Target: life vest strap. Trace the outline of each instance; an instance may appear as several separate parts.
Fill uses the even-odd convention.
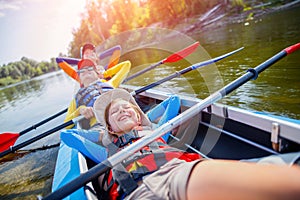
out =
[[[110,191],[114,186],[120,198],[129,194],[137,188],[139,181],[143,179],[143,177],[152,173],[158,169],[161,166],[168,162],[167,153],[176,149],[170,148],[167,149],[163,148],[169,146],[162,141],[158,140],[149,144],[148,147],[142,149],[131,156],[127,159],[120,163],[111,170],[112,174],[111,178],[106,179],[107,191]],[[140,138],[136,130],[131,132],[123,135],[114,140],[107,148],[110,156],[118,152],[128,144]],[[153,166],[150,168],[142,163],[144,163],[143,159],[149,159],[153,159]],[[116,188],[115,182],[118,186]],[[129,167],[130,163],[131,164],[130,168]],[[178,149],[175,150],[178,152]]]
[[[97,97],[103,93],[112,89],[114,88],[109,84],[104,82],[102,82],[99,81],[92,84],[87,87],[83,88],[80,89],[75,96],[76,102],[78,106],[82,105],[89,106],[93,106],[94,101]]]
[[[113,145],[118,148],[109,149],[109,151],[113,154],[115,154],[119,149],[120,148],[124,147],[125,146],[133,141],[138,139],[140,138],[137,133],[138,132],[134,130],[132,131],[131,132],[118,137],[112,144]]]

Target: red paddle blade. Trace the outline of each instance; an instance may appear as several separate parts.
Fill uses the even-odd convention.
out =
[[[186,48],[175,53],[170,56],[162,61],[163,63],[170,62],[175,62],[184,58],[189,55],[193,52],[194,52],[197,47],[198,47],[200,43],[199,42],[195,42],[195,43],[187,47]]]
[[[289,54],[294,53],[292,52],[296,51],[300,49],[300,43],[298,43],[296,44],[291,46],[285,49],[286,53]]]
[[[17,139],[18,139],[19,135],[18,133],[3,133],[1,134],[0,135],[0,152],[2,152],[8,149],[12,146],[13,146]]]

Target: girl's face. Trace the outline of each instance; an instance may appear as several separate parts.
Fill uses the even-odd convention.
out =
[[[118,101],[113,101],[108,111],[108,122],[110,125],[111,131],[115,132],[116,133],[125,133],[130,131],[135,127],[140,125],[140,115],[130,102],[120,99],[116,100]]]

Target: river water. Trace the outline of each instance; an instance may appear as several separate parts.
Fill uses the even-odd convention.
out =
[[[75,84],[69,77],[62,72],[47,74],[32,80],[8,87],[0,89],[0,99],[1,103],[0,112],[0,129],[1,133],[6,132],[16,133],[33,125],[66,108],[72,98]],[[18,159],[8,162],[0,163],[0,199],[35,199],[37,195],[43,194],[44,195],[51,191],[51,184],[57,153],[57,147],[30,153]],[[25,134],[18,139],[16,145],[59,124],[63,123],[64,116],[62,116],[32,131]],[[27,150],[36,149],[45,146],[53,145],[59,143],[58,132],[23,148]]]
[[[256,66],[288,46],[300,41],[300,23],[296,20],[300,18],[300,7],[277,12],[249,21],[249,22],[204,29],[200,31],[193,33],[192,38],[200,42],[202,46],[211,57],[215,57],[243,46],[244,50],[230,57],[219,62],[213,66],[208,66],[195,72],[190,72],[180,78],[176,78],[160,86],[161,89],[169,90],[175,93],[182,93],[203,98],[240,76],[248,69]],[[0,89],[0,132],[18,132],[66,108],[78,85],[62,72],[56,72],[23,83]],[[249,82],[219,102],[226,104],[250,110],[261,111],[296,119],[300,119],[300,52],[297,52],[283,59],[259,75],[257,80]],[[51,184],[57,151],[57,147],[30,153],[18,159],[0,164],[0,199],[34,199],[38,195],[47,195],[51,189]],[[181,69],[187,64],[183,61],[175,64],[160,67],[129,82],[134,85],[145,85]],[[17,142],[18,143],[62,123],[64,115],[21,137]],[[45,146],[59,143],[58,132],[37,142],[24,149],[34,149]],[[132,73],[139,70],[144,66],[133,68]],[[169,55],[161,52],[160,56],[165,57]],[[198,57],[197,63],[205,59]],[[139,62],[133,61],[134,66]]]

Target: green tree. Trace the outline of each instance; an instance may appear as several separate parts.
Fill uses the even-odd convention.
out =
[[[21,79],[22,74],[20,70],[15,66],[12,66],[10,73],[10,76],[14,79]]]
[[[32,59],[26,58],[27,57],[22,57],[20,61],[12,62],[6,65],[3,65],[0,69],[0,85],[3,86],[7,85],[23,80],[38,76],[46,73],[55,71],[59,70],[59,68],[56,62],[55,58],[51,58],[51,61],[49,62],[44,61],[40,63]]]
[[[43,73],[42,69],[38,66],[38,68],[37,66],[34,70],[34,74],[33,77],[36,77],[42,75]]]
[[[0,78],[4,78],[8,76],[9,76],[9,71],[7,67],[6,66],[2,66],[0,69]]]
[[[37,67],[38,66],[38,62],[32,59],[26,58],[27,57],[23,57],[22,56],[21,61],[23,61],[28,64],[32,67]]]
[[[93,43],[94,45],[98,45],[108,38],[116,34],[126,31],[149,26],[155,23],[158,23],[166,28],[171,28],[177,25],[178,21],[194,15],[202,14],[217,4],[226,2],[228,1],[212,0],[125,0],[98,0],[96,1],[87,1],[86,12],[83,16],[79,28],[73,31],[73,40],[69,46],[69,56],[74,57],[80,57],[80,48],[84,43],[89,42]]]
[[[24,75],[28,76],[26,77],[31,77],[33,75],[32,68],[28,63],[25,63],[24,70]]]
[[[45,73],[49,72],[49,63],[47,62],[42,62],[38,64],[38,68],[43,72],[41,73]]]

